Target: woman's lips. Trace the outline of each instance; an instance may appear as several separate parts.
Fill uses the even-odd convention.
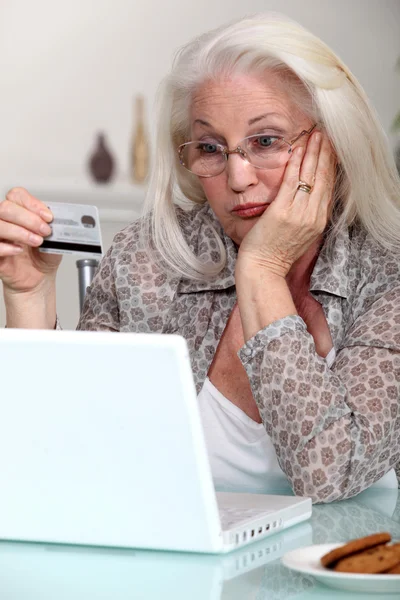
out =
[[[249,204],[242,205],[234,208],[232,212],[236,215],[242,218],[250,218],[259,216],[266,210],[269,205],[268,203],[260,204]]]

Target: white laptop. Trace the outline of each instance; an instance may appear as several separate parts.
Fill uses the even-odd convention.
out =
[[[215,553],[224,553],[257,540],[303,521],[311,516],[310,498],[251,494],[215,493],[199,413],[187,346],[183,337],[172,335],[62,331],[4,330],[0,331],[0,539]]]

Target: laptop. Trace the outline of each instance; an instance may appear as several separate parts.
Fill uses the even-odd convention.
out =
[[[0,463],[0,539],[12,540],[212,553],[224,553],[268,536],[311,517],[311,499],[301,497],[215,492],[203,434],[187,344],[183,338],[175,335],[98,332],[2,329],[0,333],[1,376]]]

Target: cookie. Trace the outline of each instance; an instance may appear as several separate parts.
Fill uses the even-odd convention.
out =
[[[321,562],[324,567],[331,567],[338,561],[357,552],[371,548],[375,546],[387,543],[391,540],[391,535],[388,533],[380,533],[353,540],[344,545],[334,549],[321,558]]]
[[[341,559],[334,565],[334,571],[339,572],[348,573],[378,574],[393,568],[399,563],[399,556],[397,551],[388,545],[382,544],[356,553]]]
[[[385,570],[385,574],[393,574],[400,575],[400,561],[399,563],[390,569],[386,571]]]
[[[398,558],[399,563],[384,573],[387,574],[395,574],[400,575],[400,543],[398,542],[393,544],[390,547],[395,551],[396,551]]]

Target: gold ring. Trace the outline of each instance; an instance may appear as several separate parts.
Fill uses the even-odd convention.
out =
[[[296,191],[300,190],[305,192],[306,193],[310,194],[312,190],[312,186],[311,186],[305,182],[300,180],[297,185],[297,189]]]

